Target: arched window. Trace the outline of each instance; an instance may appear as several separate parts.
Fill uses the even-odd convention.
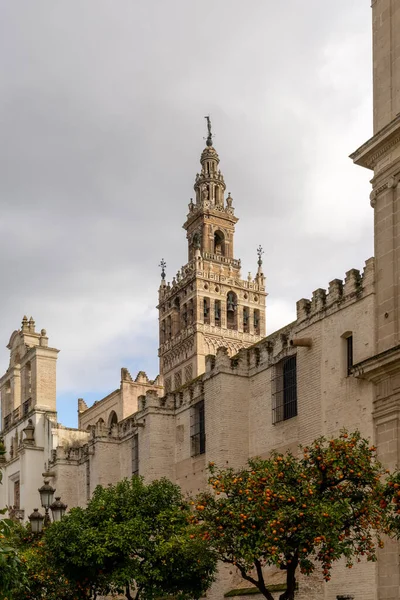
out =
[[[234,292],[230,291],[227,295],[227,329],[237,329],[237,297]]]
[[[188,323],[188,309],[187,304],[184,304],[182,308],[182,314],[183,326],[186,327],[187,327]]]
[[[193,244],[193,250],[200,249],[201,245],[201,241],[200,236],[198,232],[196,232],[193,237],[192,246]]]
[[[217,326],[221,326],[221,301],[219,300],[215,300],[214,311],[215,325]]]
[[[250,329],[249,324],[250,326],[249,313],[249,309],[248,307],[244,307],[243,310],[243,330],[245,333],[249,333]]]
[[[220,231],[216,231],[214,235],[214,253],[218,255],[225,256],[225,239],[224,234]]]
[[[173,323],[172,324],[172,335],[176,335],[179,333],[181,325],[180,322],[180,301],[179,297],[176,297],[174,301]]]
[[[31,394],[31,363],[27,362],[25,366],[25,398],[29,398]]]
[[[194,303],[192,298],[189,302],[188,316],[188,320],[189,324],[192,324],[194,321]]]
[[[113,409],[110,414],[108,420],[108,427],[110,428],[118,423],[118,418],[116,413]]]
[[[344,356],[344,376],[351,376],[351,370],[353,366],[354,362],[353,351],[353,331],[347,331],[341,336],[343,341],[342,346],[342,353]]]
[[[172,323],[171,316],[168,316],[166,320],[166,339],[171,339],[172,335]]]
[[[203,315],[204,323],[206,324],[210,324],[210,299],[205,297],[203,300]]]
[[[260,335],[260,313],[259,309],[254,309],[254,332],[256,335]]]

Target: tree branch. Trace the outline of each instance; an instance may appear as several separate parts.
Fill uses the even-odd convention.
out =
[[[232,560],[224,559],[222,561],[234,565],[240,572],[243,579],[250,582],[256,587],[257,587],[267,600],[274,600],[273,595],[270,593],[265,585],[264,579],[263,577],[261,563],[256,559],[254,562],[258,576],[258,580],[249,575],[244,567],[238,564],[234,564]]]

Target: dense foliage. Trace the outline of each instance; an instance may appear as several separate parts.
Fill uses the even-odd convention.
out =
[[[275,453],[267,460],[249,460],[248,467],[241,470],[219,469],[211,463],[209,482],[214,491],[200,494],[196,501],[193,522],[197,523],[199,538],[208,542],[223,562],[235,565],[244,579],[254,584],[268,600],[274,600],[264,581],[262,566],[273,565],[286,571],[287,588],[280,600],[293,600],[296,582],[295,574],[298,566],[302,573],[310,574],[319,564],[325,581],[330,581],[332,564],[344,556],[348,568],[363,558],[375,562],[377,547],[384,545],[380,536],[384,533],[394,533],[400,498],[398,475],[391,476],[389,482],[384,481],[385,471],[376,459],[376,449],[357,432],[350,434],[344,431],[338,439],[318,439],[297,458],[290,453],[282,454]]]
[[[9,599],[16,600],[80,600],[88,597],[87,592],[84,587],[73,581],[69,581],[62,571],[56,565],[41,536],[31,534],[30,526],[14,525],[13,534],[13,543],[24,566],[25,578],[25,584],[21,587],[16,579]]]
[[[10,519],[2,518],[8,510],[5,508],[0,511],[0,597],[6,599],[9,597],[13,590],[18,589],[25,589],[27,582],[24,565],[13,543],[14,524]],[[4,442],[0,439],[0,457],[5,454]],[[2,472],[0,468],[0,484],[2,480]]]
[[[14,598],[13,592],[17,591],[25,594],[28,584],[28,580],[25,566],[20,554],[17,549],[14,537],[15,523],[9,519],[0,519],[0,598],[8,599]],[[2,515],[6,514],[6,509],[2,509],[0,513]]]
[[[189,503],[184,501],[179,488],[165,479],[145,485],[141,478],[134,477],[106,488],[97,487],[86,509],[74,508],[60,523],[56,523],[47,529],[44,538],[45,549],[54,559],[57,567],[64,572],[66,579],[85,590],[86,597],[94,597],[98,594],[121,592],[129,599],[134,597],[150,599],[171,594],[178,598],[198,598],[203,595],[213,579],[215,568],[215,557],[208,549],[206,541],[195,536],[189,520],[191,512]]]

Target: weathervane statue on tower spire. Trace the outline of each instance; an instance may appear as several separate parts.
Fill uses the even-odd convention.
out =
[[[210,117],[209,115],[204,117],[207,121],[208,137],[207,135],[206,145],[210,147],[211,145],[212,147],[212,141],[211,122]]]
[[[162,258],[160,262],[159,266],[161,269],[161,277],[164,282],[166,275],[166,267],[167,265],[164,259]]]
[[[258,249],[257,247],[258,263],[259,267],[261,267],[262,263],[262,256],[264,253],[264,251],[261,245],[259,245]]]

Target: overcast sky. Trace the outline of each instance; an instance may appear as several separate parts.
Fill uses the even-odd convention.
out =
[[[58,420],[69,426],[76,425],[77,397],[83,397],[90,403],[120,386],[120,367],[128,367],[133,376],[142,368],[152,378],[157,375],[158,322],[156,309],[160,258],[166,258],[168,280],[186,260],[186,238],[182,229],[206,133],[204,115],[210,114],[223,173],[238,215],[235,256],[242,259],[243,277],[256,270],[256,247],[261,243],[265,250],[264,272],[267,278],[267,330],[268,334],[295,318],[295,302],[354,267],[362,269],[365,260],[373,254],[372,213],[369,203],[369,172],[353,165],[348,155],[372,135],[370,3],[366,0],[288,0],[281,2],[262,0],[1,0],[0,5],[0,316],[0,373],[8,367],[8,352],[5,347],[24,314],[35,317],[37,329],[46,328],[51,346],[61,350],[58,361]]]

